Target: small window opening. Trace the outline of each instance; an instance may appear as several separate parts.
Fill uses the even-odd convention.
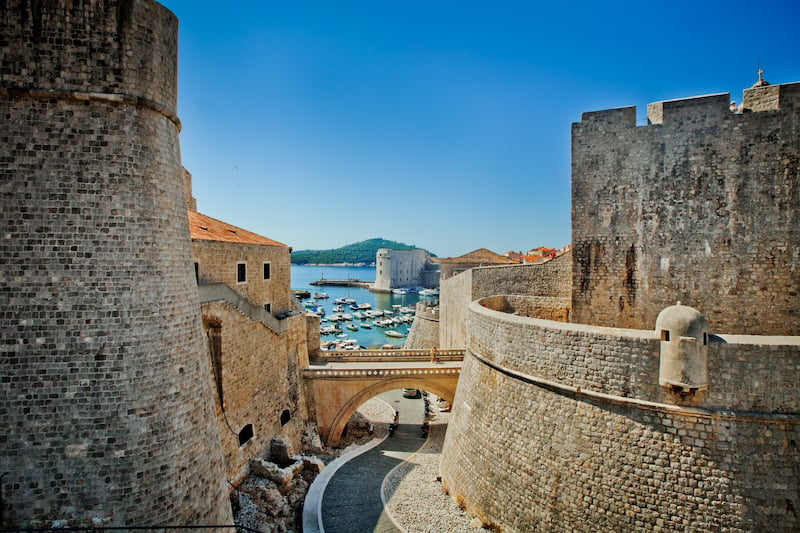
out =
[[[670,340],[670,334],[669,330],[661,330],[661,334],[660,337],[661,341],[669,342]]]
[[[199,264],[198,262],[194,262],[194,270],[196,281],[199,285]]]
[[[239,447],[245,444],[252,439],[254,435],[253,428],[252,424],[246,424],[241,430],[238,435]]]
[[[270,271],[270,263],[264,263],[263,266],[263,279],[265,280],[269,280],[271,272]]]
[[[703,335],[703,344],[705,347],[708,343],[708,336],[707,332],[704,332]]]
[[[238,283],[242,283],[246,282],[246,263],[237,263],[237,281]]]
[[[269,313],[271,313],[271,304],[269,303],[265,303],[264,306],[265,310]]]
[[[281,426],[283,426],[287,424],[291,419],[291,414],[289,410],[287,409],[282,412],[280,418],[280,422]]]

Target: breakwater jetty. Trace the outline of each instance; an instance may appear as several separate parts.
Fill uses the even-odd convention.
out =
[[[328,280],[323,278],[316,281],[310,282],[310,285],[315,286],[335,286],[352,287],[371,288],[374,282],[357,279],[335,280]]]

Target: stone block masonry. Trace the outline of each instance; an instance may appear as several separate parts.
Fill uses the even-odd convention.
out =
[[[797,516],[799,483],[796,472],[800,457],[796,443],[800,435],[800,395],[794,378],[800,357],[800,338],[720,335],[709,347],[709,392],[694,397],[677,395],[658,385],[658,337],[654,331],[631,330],[554,322],[497,311],[497,298],[487,298],[470,304],[470,336],[445,444],[441,469],[445,488],[472,513],[508,532],[554,531],[796,531],[800,524]]]
[[[2,358],[0,362],[0,471],[9,473],[3,478],[4,526],[194,524],[231,522],[201,323],[184,200],[175,113],[177,19],[153,1],[27,2],[10,0],[0,5],[0,117],[0,183],[3,215],[0,224]]]
[[[493,295],[520,295],[567,298],[570,296],[572,260],[572,253],[566,253],[554,259],[540,264],[525,264],[498,266],[476,267],[453,276],[442,282],[440,301],[440,323],[439,346],[446,349],[462,349],[466,346],[468,305],[474,300]]]
[[[497,278],[478,285],[461,273],[442,284],[442,338],[466,338],[466,351],[441,465],[443,486],[457,501],[485,523],[505,532],[612,531],[799,531],[800,393],[796,378],[800,362],[800,275],[800,218],[800,83],[772,86],[760,83],[745,92],[743,113],[731,112],[729,94],[653,103],[648,108],[649,126],[636,127],[634,107],[588,113],[573,128],[573,250],[571,294],[545,292],[547,285],[525,293]],[[496,287],[495,291],[467,300],[480,287]]]
[[[702,310],[712,329],[776,335],[800,335],[800,161],[800,83],[755,87],[745,91],[743,114],[729,111],[730,95],[724,94],[654,103],[648,106],[649,125],[636,128],[634,107],[588,113],[572,129],[573,321],[619,327],[650,328],[661,309],[678,301]]]

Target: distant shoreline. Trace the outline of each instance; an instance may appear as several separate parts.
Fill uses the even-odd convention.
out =
[[[301,264],[291,263],[291,266],[299,266],[322,267],[354,267],[373,268],[376,266],[374,262],[372,263],[339,263],[327,264],[311,263],[307,263]]]

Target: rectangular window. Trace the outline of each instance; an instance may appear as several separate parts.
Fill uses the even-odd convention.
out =
[[[265,310],[269,313],[271,313],[271,304],[269,303],[265,303],[264,306]]]
[[[252,439],[254,435],[253,428],[252,424],[246,424],[241,430],[238,435],[239,445],[242,446]]]
[[[269,280],[270,278],[271,271],[270,270],[271,264],[266,262],[263,265],[263,279],[265,280]]]
[[[237,283],[244,283],[247,281],[246,276],[246,263],[240,261],[237,265]]]
[[[199,264],[198,262],[194,262],[194,269],[196,280],[196,281],[199,285]]]

